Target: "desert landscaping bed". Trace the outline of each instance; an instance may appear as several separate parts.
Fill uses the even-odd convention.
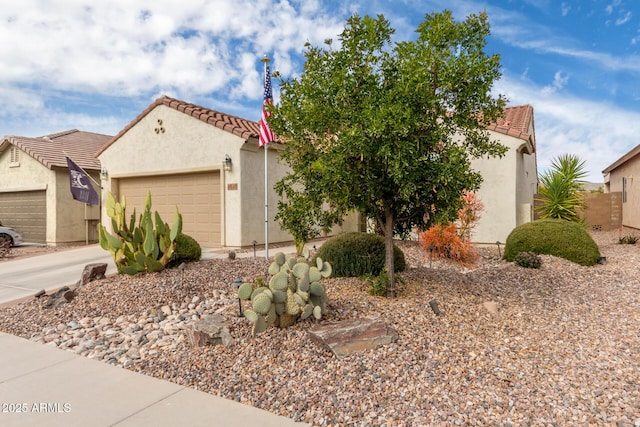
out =
[[[415,242],[398,242],[407,257],[408,269],[402,275],[396,300],[367,295],[367,284],[357,279],[331,278],[324,281],[329,297],[328,314],[320,323],[368,317],[381,319],[398,332],[398,342],[339,358],[310,341],[307,331],[315,321],[307,320],[286,329],[271,328],[257,337],[251,337],[249,321],[238,317],[238,302],[231,284],[238,277],[248,280],[267,274],[268,261],[259,258],[212,260],[189,264],[185,269],[133,276],[112,276],[83,286],[74,300],[57,308],[46,309],[35,299],[0,310],[0,327],[2,331],[247,404],[314,425],[401,426],[442,425],[595,425],[640,426],[640,245],[619,245],[617,233],[591,232],[607,262],[586,268],[552,256],[542,256],[541,270],[525,269],[499,259],[497,246],[481,249],[482,257],[476,268],[467,269],[439,260],[430,261]],[[184,329],[203,316],[216,313],[224,317],[234,342],[229,346],[191,347]],[[436,300],[441,314],[436,316],[428,303]]]

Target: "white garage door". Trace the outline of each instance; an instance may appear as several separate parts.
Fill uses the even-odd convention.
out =
[[[126,211],[129,216],[135,207],[137,216],[143,211],[147,191],[151,191],[152,211],[158,211],[164,221],[170,225],[173,221],[175,206],[177,206],[183,218],[183,232],[197,240],[202,247],[213,247],[221,245],[221,210],[220,177],[219,172],[200,173],[127,178],[118,179],[119,196],[124,195],[126,199]]]
[[[0,221],[3,225],[12,227],[22,233],[25,242],[38,243],[46,243],[46,194],[45,190],[39,190],[35,191],[7,192],[0,192]]]

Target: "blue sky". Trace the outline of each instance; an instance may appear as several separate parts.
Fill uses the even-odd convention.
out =
[[[157,97],[163,94],[252,120],[259,120],[262,91],[260,58],[267,53],[272,59],[272,68],[285,76],[297,76],[302,70],[304,43],[321,45],[326,38],[336,39],[353,11],[363,15],[384,14],[396,30],[397,41],[410,40],[425,14],[449,8],[460,21],[471,13],[487,10],[492,27],[487,52],[501,54],[502,78],[495,84],[495,93],[504,93],[512,105],[530,104],[534,107],[539,172],[545,171],[554,157],[568,152],[585,160],[589,181],[602,182],[602,170],[640,143],[640,4],[635,0],[507,0],[485,1],[472,0],[440,1],[389,0],[333,1],[307,0],[188,0],[111,0],[107,3],[82,0],[25,0],[2,5],[0,12],[0,99],[0,135],[38,136],[74,128],[113,135],[120,131]],[[278,85],[274,79],[274,98],[278,100]]]

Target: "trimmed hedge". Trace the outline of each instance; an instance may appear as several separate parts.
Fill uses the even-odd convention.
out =
[[[332,275],[338,277],[358,277],[370,274],[377,277],[385,267],[385,245],[383,237],[375,234],[356,232],[348,232],[328,239],[319,249],[316,255],[331,264],[333,269]],[[394,244],[394,268],[396,272],[404,271],[406,267],[404,253]]]
[[[173,258],[167,265],[168,268],[174,268],[180,265],[181,263],[186,262],[200,261],[202,252],[199,244],[195,239],[188,235],[182,233],[176,236],[176,250]]]
[[[557,256],[582,265],[589,266],[596,264],[601,256],[597,245],[583,226],[577,223],[559,219],[541,219],[516,227],[507,238],[505,246],[504,258],[508,261],[513,261],[520,252],[529,252]]]

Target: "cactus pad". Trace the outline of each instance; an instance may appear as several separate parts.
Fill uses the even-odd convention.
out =
[[[248,309],[244,311],[245,318],[251,322],[254,323],[256,322],[259,316],[255,311],[251,309]]]
[[[320,306],[315,306],[313,310],[313,314],[316,319],[319,320],[321,319],[322,315],[322,310]]]
[[[276,275],[279,271],[280,273],[280,265],[276,262],[275,261],[271,263],[268,270],[268,273],[273,276],[274,275]]]
[[[249,283],[244,283],[239,287],[238,292],[238,298],[239,298],[243,300],[248,300],[250,299],[253,292],[253,286]]]
[[[317,267],[313,266],[309,269],[309,278],[310,282],[317,282],[321,280],[322,279],[322,275],[320,271]]]
[[[312,304],[307,304],[303,309],[300,318],[302,319],[300,320],[305,320],[307,318],[313,313],[314,307]]]
[[[274,304],[271,304],[266,317],[266,321],[268,325],[272,325],[276,322],[277,318],[277,316]]]
[[[267,314],[271,306],[272,300],[266,294],[262,293],[258,295],[253,299],[253,310],[260,314]]]
[[[311,295],[317,296],[319,297],[325,294],[325,289],[323,285],[318,282],[314,282],[310,284],[310,287],[309,291]]]
[[[323,278],[329,278],[332,272],[332,268],[331,265],[327,262],[326,261],[323,263],[323,267],[320,271],[321,274]]]
[[[298,290],[306,292],[310,291],[309,290],[310,283],[309,276],[307,273],[303,278],[298,281]]]
[[[285,313],[286,311],[286,306],[285,302],[277,302],[275,303],[274,304],[275,310],[277,315],[279,316]]]
[[[309,270],[309,265],[305,262],[298,262],[293,266],[292,271],[295,276],[299,279],[303,279],[307,274]]]
[[[288,275],[283,272],[279,272],[272,277],[269,283],[270,288],[275,291],[285,291],[288,286]]]
[[[263,292],[267,288],[263,286],[262,286],[253,290],[250,299],[253,300],[257,297],[256,296]]]
[[[276,290],[272,292],[273,294],[273,302],[276,303],[282,303],[286,301],[287,297],[286,292],[282,291],[278,291]]]
[[[265,331],[267,327],[267,324],[265,320],[262,316],[259,316],[256,322],[253,327],[252,332],[254,336],[261,333]]]
[[[284,253],[283,252],[279,252],[274,255],[274,260],[277,264],[281,266],[285,264],[286,260],[286,257]]]

